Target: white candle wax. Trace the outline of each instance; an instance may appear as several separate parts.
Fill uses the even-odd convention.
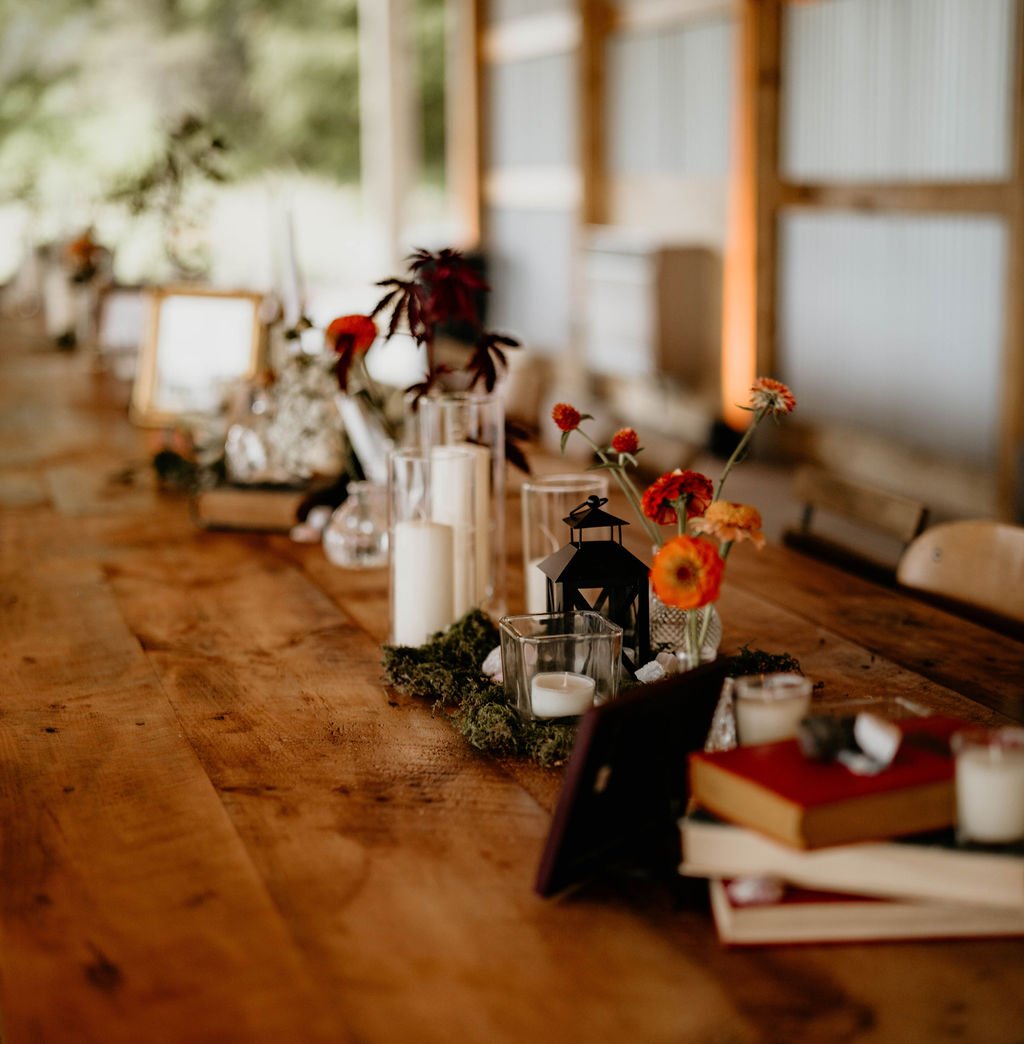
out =
[[[530,560],[527,565],[525,575],[525,588],[526,612],[531,614],[538,613],[545,613],[547,609],[547,577],[539,568],[540,563],[545,560],[542,556]]]
[[[531,706],[534,716],[540,718],[555,718],[582,714],[594,704],[595,680],[589,676],[571,672],[544,672],[534,676],[531,683]]]
[[[808,692],[784,696],[736,696],[735,707],[738,737],[741,745],[753,745],[772,742],[794,737],[801,719],[806,715],[809,705],[809,685]]]
[[[1006,843],[1024,839],[1024,747],[1001,747],[997,745],[968,744],[958,752],[956,760],[956,781],[958,832],[967,839],[984,843]]]
[[[392,640],[395,644],[419,647],[435,632],[448,627],[455,619],[453,608],[453,527],[436,522],[407,520],[394,524],[391,552],[393,576],[392,607]]]
[[[473,528],[476,510],[473,494],[475,459],[460,448],[438,447],[431,450],[431,515],[433,520],[452,526],[452,582],[454,618],[459,618],[477,604],[474,576]]]

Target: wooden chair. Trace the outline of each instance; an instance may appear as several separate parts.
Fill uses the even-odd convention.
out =
[[[927,530],[910,544],[899,563],[897,577],[899,583],[961,614],[1024,639],[1024,527],[987,520],[967,520],[940,524]]]
[[[849,480],[820,468],[809,466],[798,471],[793,484],[793,495],[804,505],[799,529],[786,531],[782,538],[786,545],[881,583],[894,585],[896,563],[908,544],[923,531],[928,515],[928,508],[918,501]],[[834,530],[826,535],[825,528]]]

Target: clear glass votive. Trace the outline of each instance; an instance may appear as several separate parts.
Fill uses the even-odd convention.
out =
[[[986,844],[1009,844],[1024,841],[1024,728],[1011,726],[991,729],[970,729],[953,734],[951,745],[956,761],[956,788],[957,836],[959,841]]]
[[[575,508],[592,495],[608,497],[608,480],[606,476],[595,474],[560,474],[529,479],[523,483],[521,493],[524,584],[524,603],[526,613],[544,613],[548,610],[546,576],[538,569],[540,562],[569,542],[569,530],[563,519]]]
[[[602,703],[617,697],[623,629],[592,610],[579,612],[509,616],[500,620],[501,653],[505,691],[510,701],[525,718],[551,719],[577,717],[596,703]]]
[[[390,638],[392,644],[418,647],[478,604],[475,582],[475,492],[476,460],[473,454],[461,448],[444,446],[425,450],[407,449],[393,452],[389,466],[389,536],[390,558],[389,582]]]
[[[776,673],[735,678],[735,712],[739,745],[746,746],[772,742],[795,737],[800,721],[808,713],[812,689],[812,681],[801,675],[789,673]]]

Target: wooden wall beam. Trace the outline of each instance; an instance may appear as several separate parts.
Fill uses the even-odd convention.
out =
[[[1014,103],[1012,141],[1013,167],[1007,202],[1008,244],[1005,314],[1005,337],[999,456],[999,493],[1000,515],[1024,523],[1024,287],[1024,135],[1024,9],[1018,3],[1015,31]]]
[[[580,129],[580,159],[582,190],[581,220],[585,224],[605,223],[608,217],[606,153],[606,45],[612,22],[612,13],[608,0],[579,0],[581,33],[578,66]]]
[[[778,252],[777,247],[778,214],[781,190],[779,177],[780,161],[781,49],[781,0],[746,0],[744,17],[751,20],[755,34],[753,55],[755,79],[754,84],[756,208],[756,318],[757,372],[770,374],[775,368]]]
[[[803,206],[870,211],[906,211],[1005,214],[1010,204],[1013,186],[1007,182],[947,183],[850,183],[824,184],[793,183],[782,181],[779,185],[779,203],[783,206]]]

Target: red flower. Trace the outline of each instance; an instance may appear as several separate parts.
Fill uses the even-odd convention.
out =
[[[327,327],[326,336],[329,346],[340,354],[347,352],[366,352],[377,338],[377,328],[372,318],[361,314],[353,314],[335,318]]]
[[[635,454],[639,449],[639,439],[636,431],[631,428],[625,428],[620,430],[613,436],[611,445],[613,450],[620,454]]]
[[[355,357],[367,351],[377,338],[377,328],[372,318],[361,314],[355,314],[337,317],[328,325],[325,336],[328,343],[339,356],[335,369],[339,386],[342,391],[347,391],[348,375]]]
[[[708,542],[685,536],[677,536],[665,544],[655,555],[650,575],[655,594],[664,604],[681,609],[696,609],[716,600],[722,583],[724,563],[717,550]]]
[[[783,383],[774,379],[766,377],[758,377],[751,389],[751,406],[756,411],[765,411],[771,414],[785,414],[793,412],[796,406],[796,400],[789,388]]]
[[[559,429],[567,433],[577,429],[582,419],[581,413],[571,405],[564,403],[559,403],[554,406],[552,410],[552,418]]]
[[[645,515],[661,526],[676,523],[678,518],[674,503],[683,497],[688,497],[686,508],[687,518],[702,516],[711,503],[714,494],[712,481],[702,474],[695,471],[676,469],[659,477],[643,494],[642,507]]]

